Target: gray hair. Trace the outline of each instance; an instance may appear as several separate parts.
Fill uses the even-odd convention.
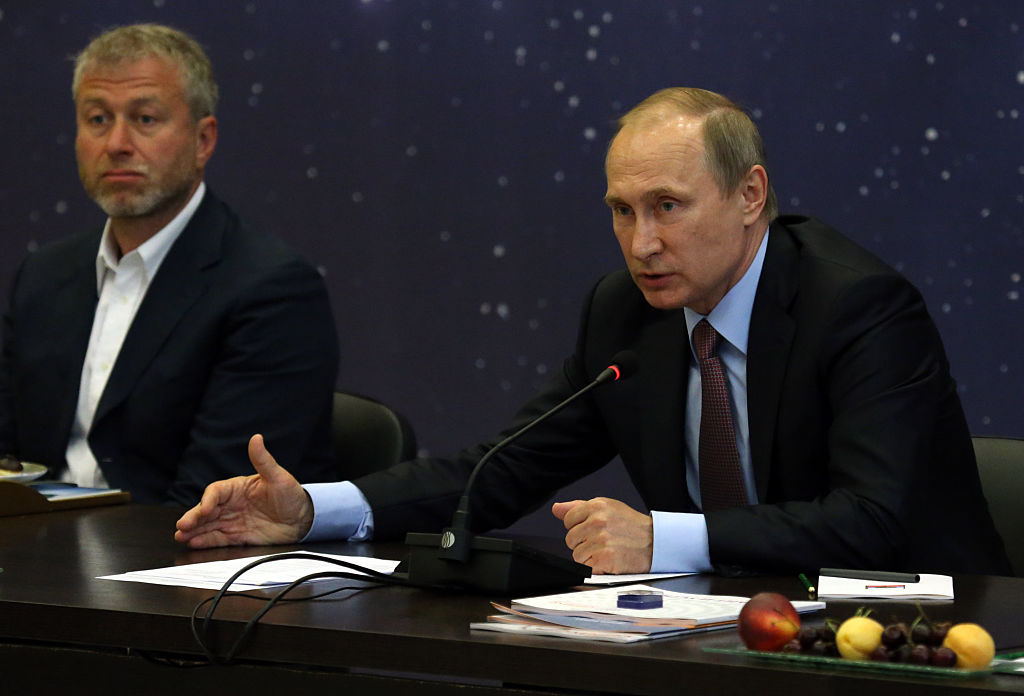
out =
[[[214,115],[218,100],[218,89],[209,59],[196,41],[184,32],[159,24],[137,24],[117,27],[106,31],[92,40],[84,50],[75,57],[72,87],[72,95],[76,99],[84,73],[97,65],[115,65],[124,61],[134,61],[149,57],[157,57],[168,60],[178,67],[182,77],[184,94],[194,120]]]
[[[698,88],[668,88],[656,92],[639,103],[618,120],[618,131],[631,124],[651,118],[661,118],[666,110],[703,119],[702,130],[705,149],[704,164],[714,179],[720,191],[726,194],[735,192],[752,167],[758,164],[768,170],[763,143],[757,127],[743,109],[723,95]],[[770,223],[779,214],[776,194],[769,180],[765,204],[761,217]]]

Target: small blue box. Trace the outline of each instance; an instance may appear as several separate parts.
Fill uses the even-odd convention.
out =
[[[632,590],[628,591],[624,591],[618,594],[617,603],[618,608],[635,609],[653,609],[662,608],[663,604],[663,596],[660,592],[649,590]]]

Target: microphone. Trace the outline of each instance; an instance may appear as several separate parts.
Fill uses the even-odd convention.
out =
[[[408,533],[405,542],[411,547],[406,566],[409,580],[421,584],[469,589],[493,593],[508,594],[581,584],[591,573],[591,569],[570,559],[528,547],[510,539],[478,537],[470,532],[470,497],[478,475],[489,460],[511,443],[573,402],[601,384],[627,378],[638,369],[638,359],[633,351],[620,351],[613,358],[610,364],[587,385],[491,448],[474,467],[468,479],[451,524],[440,534]]]

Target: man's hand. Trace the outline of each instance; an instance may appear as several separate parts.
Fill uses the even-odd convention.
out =
[[[620,501],[606,498],[595,498],[587,501],[579,500],[555,503],[552,508],[553,514],[562,521],[568,531],[565,540],[568,547],[572,550],[574,560],[591,567],[595,573],[619,574],[626,573],[646,573],[650,571],[653,551],[653,521],[651,517],[637,511]]]
[[[304,537],[312,525],[313,507],[310,498],[294,477],[278,464],[265,447],[262,436],[257,434],[250,439],[248,449],[250,459],[257,473],[249,476],[233,478],[212,483],[206,489],[199,504],[187,512],[178,520],[175,540],[196,549],[219,546],[283,544],[297,542]]]

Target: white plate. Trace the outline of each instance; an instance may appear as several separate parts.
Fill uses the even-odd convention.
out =
[[[23,470],[18,472],[12,472],[4,470],[0,470],[0,481],[23,482],[31,481],[42,477],[47,471],[47,467],[40,464],[26,462],[22,462]]]

